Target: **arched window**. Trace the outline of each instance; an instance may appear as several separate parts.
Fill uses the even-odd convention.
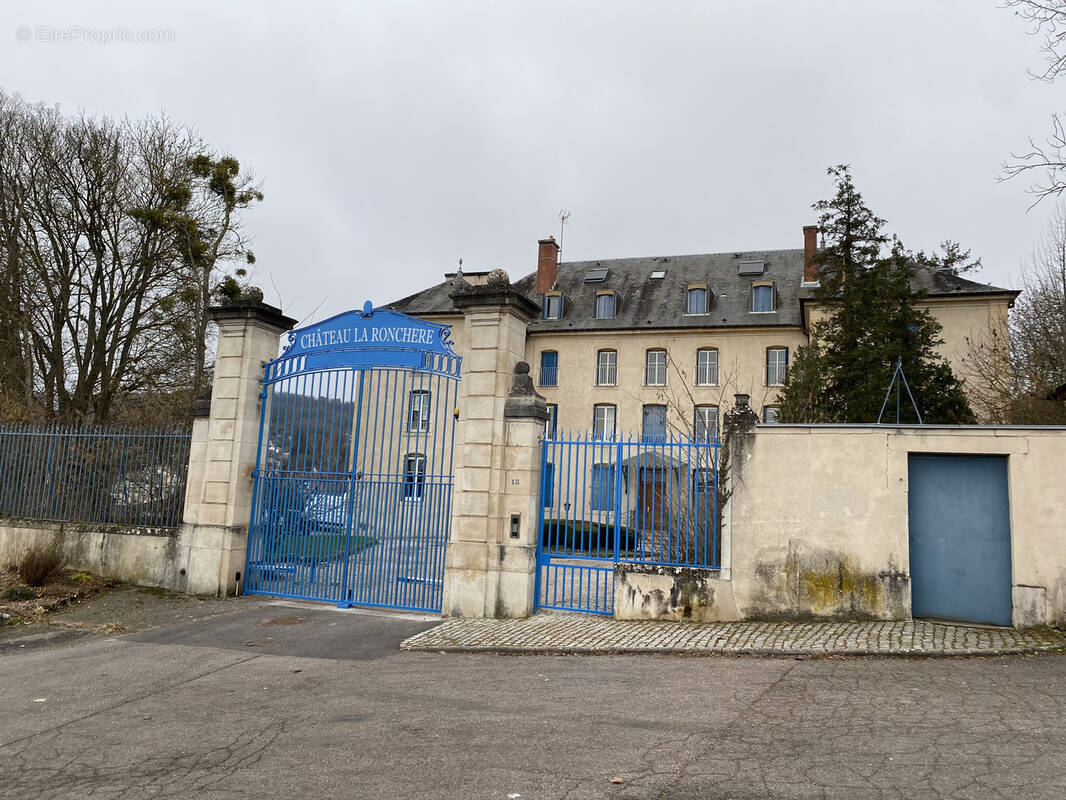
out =
[[[708,310],[707,297],[708,291],[705,286],[693,286],[688,288],[687,293],[686,314],[706,314]]]
[[[751,311],[755,313],[760,313],[773,312],[775,309],[774,290],[774,286],[772,282],[765,282],[763,283],[753,283],[751,289]]]
[[[610,319],[614,317],[616,312],[616,297],[613,291],[598,293],[596,297],[595,318],[600,319]]]
[[[422,499],[425,482],[425,455],[418,453],[412,453],[405,456],[403,491],[403,500],[408,501],[417,501]]]
[[[596,386],[611,386],[616,385],[617,379],[617,352],[614,350],[601,350],[597,352]]]
[[[710,386],[717,385],[718,381],[718,349],[710,348],[697,349],[696,384],[702,386]]]

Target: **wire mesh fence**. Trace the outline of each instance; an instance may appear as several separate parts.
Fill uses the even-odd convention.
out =
[[[53,425],[0,425],[0,516],[41,521],[172,528],[180,526],[185,494],[191,434],[188,429],[162,429]]]

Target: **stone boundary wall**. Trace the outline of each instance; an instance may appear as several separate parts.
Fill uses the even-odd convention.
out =
[[[1008,457],[1014,626],[1066,623],[1066,428],[890,426],[769,425],[756,428],[733,448],[730,480],[733,493],[724,511],[731,536],[727,558],[736,605],[744,618],[844,617],[907,620],[911,612],[908,524],[908,453],[1004,455]]]
[[[63,537],[61,550],[67,567],[139,585],[182,590],[186,583],[187,548],[180,546],[178,531],[170,529],[131,528],[116,526],[94,526],[66,523],[42,523],[25,520],[0,519],[0,564],[7,565],[16,561],[25,550],[36,545],[48,545],[58,533]]]

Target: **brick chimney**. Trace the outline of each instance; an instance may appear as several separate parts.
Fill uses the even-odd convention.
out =
[[[804,242],[804,283],[813,283],[818,281],[817,267],[814,263],[814,258],[817,251],[817,245],[818,225],[807,225],[803,226]]]
[[[539,246],[537,268],[537,280],[536,293],[541,294],[552,290],[557,280],[559,247],[553,236],[538,241]]]

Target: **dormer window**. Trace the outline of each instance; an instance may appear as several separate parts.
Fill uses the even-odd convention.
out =
[[[614,317],[616,312],[616,297],[614,291],[607,291],[603,292],[599,292],[596,297],[595,314],[595,319],[610,319]]]
[[[690,285],[687,290],[686,309],[686,313],[691,315],[698,314],[706,314],[708,310],[708,291],[706,285]]]
[[[554,294],[546,294],[544,298],[543,311],[543,319],[560,319],[562,316],[563,298],[558,292]]]
[[[775,308],[774,283],[769,281],[753,283],[751,289],[751,305],[750,310],[754,313],[764,313],[773,312]]]

